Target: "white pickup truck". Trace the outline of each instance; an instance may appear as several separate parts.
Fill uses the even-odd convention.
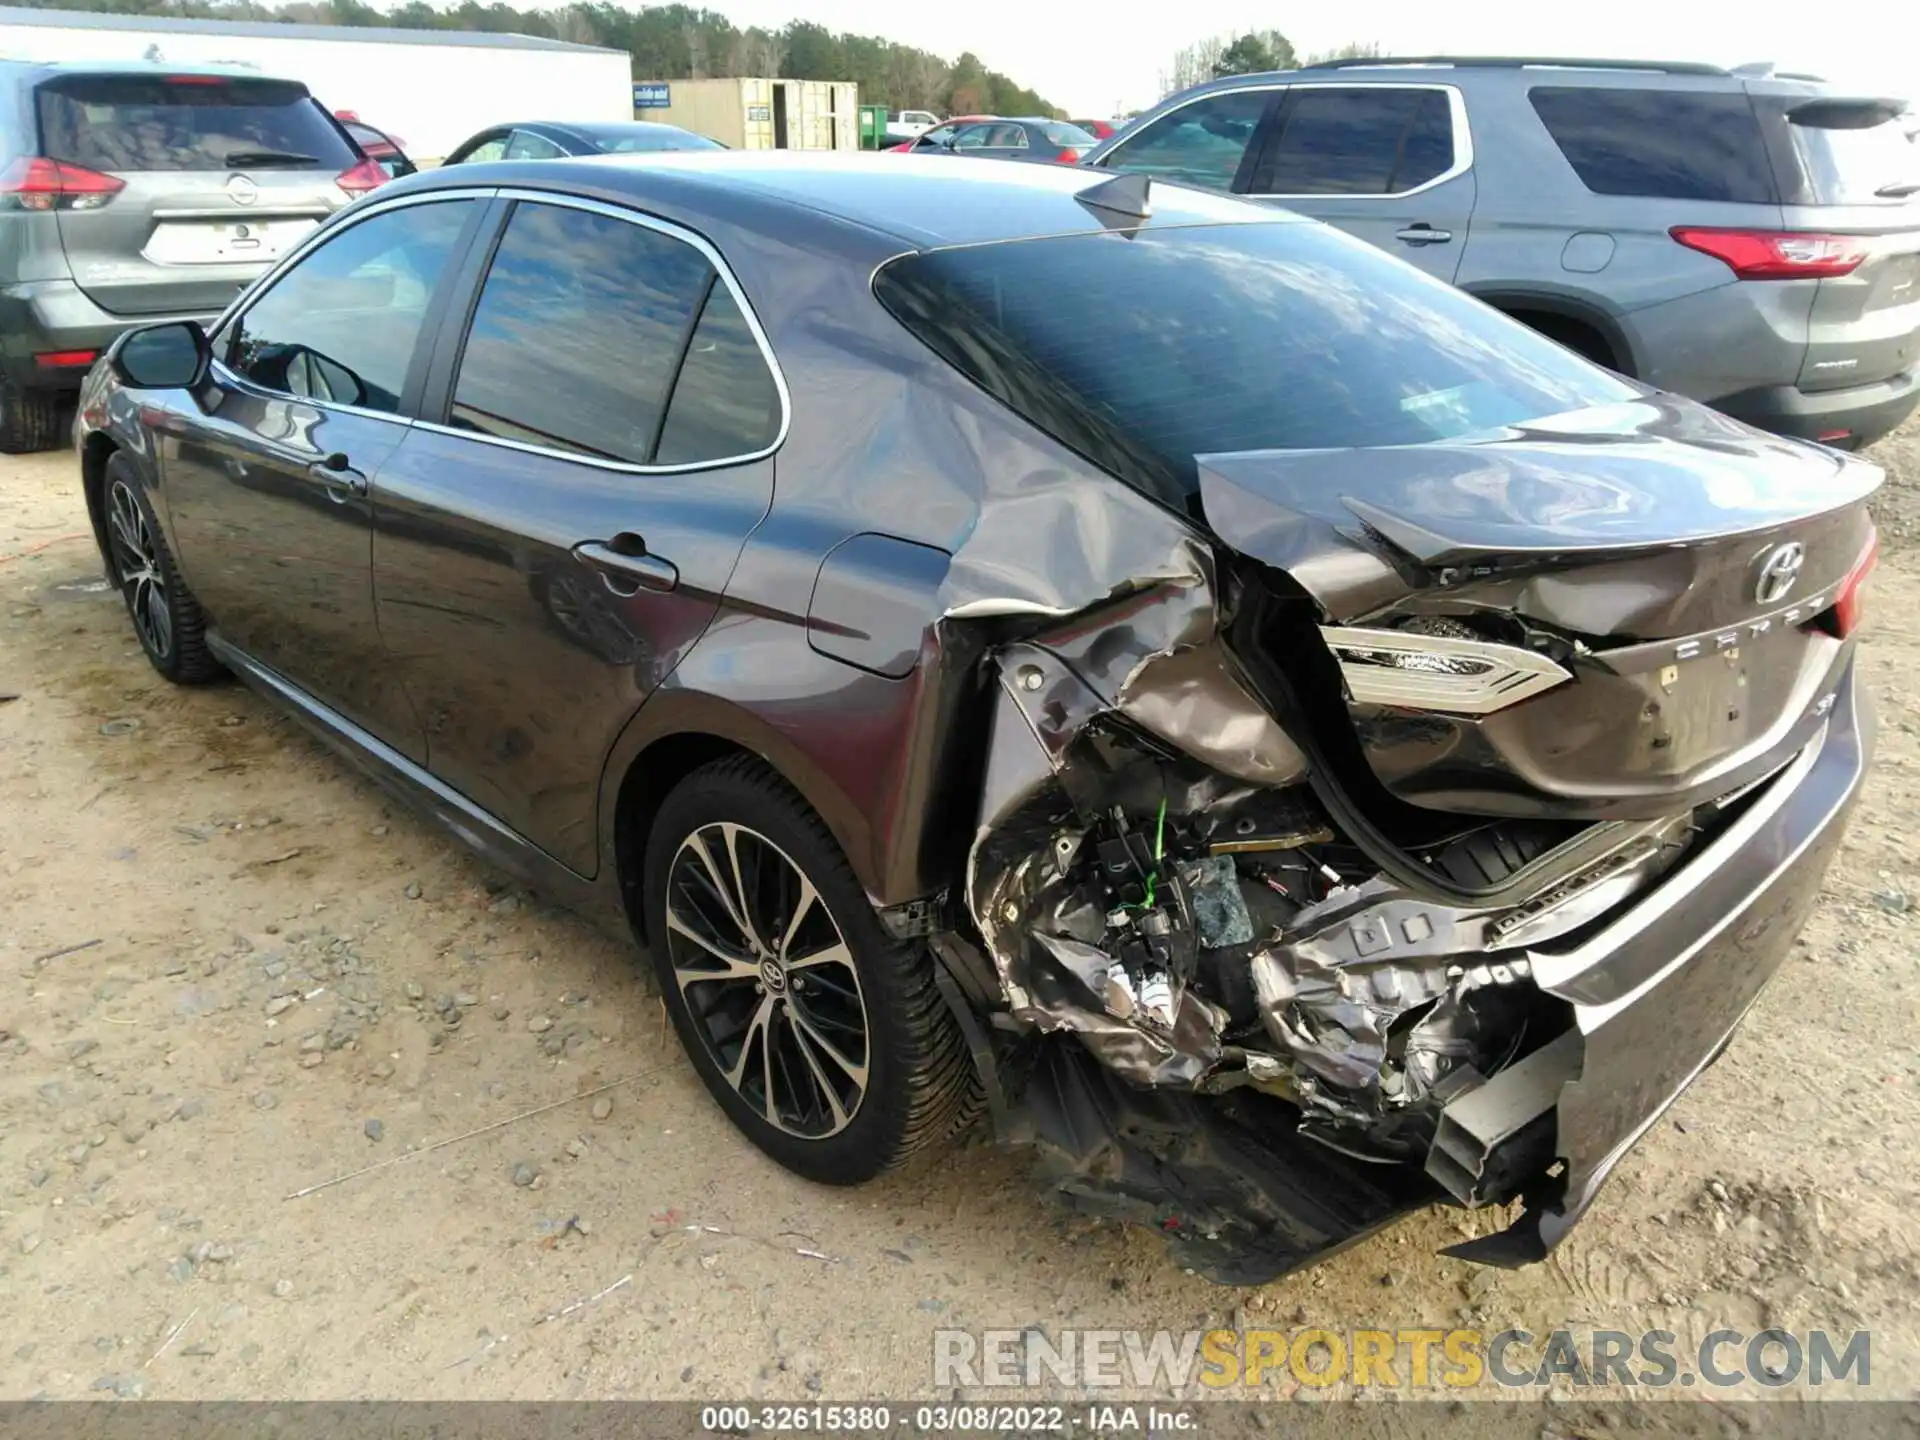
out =
[[[889,143],[900,143],[914,140],[926,131],[939,123],[939,118],[931,113],[923,110],[903,110],[891,115],[886,128],[886,136]]]

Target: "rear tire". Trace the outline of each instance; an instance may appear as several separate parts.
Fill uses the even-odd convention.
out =
[[[22,388],[10,383],[0,382],[0,454],[26,454],[58,448],[60,443],[60,401],[57,395],[46,391]]]
[[[136,467],[122,454],[109,457],[104,468],[104,515],[110,580],[122,594],[140,644],[154,668],[169,681],[182,685],[205,684],[224,672],[205,644],[205,619],[195,598],[180,577]]]
[[[923,947],[895,941],[884,931],[833,837],[797,794],[756,760],[738,755],[696,770],[668,795],[656,816],[646,854],[645,915],[652,956],[670,1016],[696,1070],[723,1111],[754,1144],[789,1170],[818,1183],[845,1185],[863,1183],[952,1132],[974,1111],[968,1100],[975,1086],[970,1056],[934,981],[933,959]]]

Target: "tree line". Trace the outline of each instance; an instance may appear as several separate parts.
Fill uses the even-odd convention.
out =
[[[384,11],[358,0],[300,0],[270,5],[254,0],[38,0],[45,8],[164,17],[527,34],[627,51],[637,81],[738,76],[857,82],[862,102],[956,114],[1056,115],[1056,109],[1036,92],[989,68],[969,51],[951,63],[929,52],[876,37],[834,32],[811,22],[795,21],[778,30],[737,27],[721,12],[675,3],[630,10],[611,3],[575,3],[556,8],[520,10],[508,4],[467,1],[446,10],[415,0]]]
[[[1284,33],[1272,28],[1233,36],[1216,36],[1197,41],[1175,53],[1170,68],[1160,73],[1162,96],[1173,94],[1212,79],[1293,69],[1301,65],[1343,59],[1377,58],[1380,54],[1378,42],[1351,42],[1328,51],[1310,53],[1302,59]]]

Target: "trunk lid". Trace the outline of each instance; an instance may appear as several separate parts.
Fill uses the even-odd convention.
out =
[[[219,312],[241,289],[349,200],[336,178],[360,159],[337,126],[298,84],[247,77],[104,74],[64,76],[43,84],[37,98],[42,150],[49,158],[113,178],[121,187],[102,202],[56,210],[62,246],[77,286],[107,312],[126,316]]]
[[[1817,730],[1849,648],[1831,613],[1873,538],[1865,501],[1880,482],[1876,468],[1831,451],[1758,433],[1690,402],[1655,398],[1563,415],[1479,437],[1384,449],[1246,453],[1198,458],[1205,520],[1227,546],[1289,574],[1316,603],[1315,637],[1272,638],[1304,658],[1287,667],[1298,691],[1337,676],[1347,723],[1374,778],[1402,801],[1452,812],[1590,819],[1647,819],[1701,803],[1776,768]]]
[[[1819,392],[1863,386],[1907,373],[1920,358],[1920,148],[1905,137],[1899,101],[1817,94],[1809,96],[1757,98],[1782,188],[1784,228],[1860,239],[1865,258],[1847,274],[1817,279],[1809,317],[1809,344],[1797,385],[1805,392]]]

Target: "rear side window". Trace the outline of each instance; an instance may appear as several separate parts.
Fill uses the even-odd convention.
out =
[[[95,75],[63,77],[41,85],[37,98],[42,150],[49,158],[105,172],[214,171],[243,168],[315,168],[338,173],[360,159],[334,123],[300,84],[252,78]]]
[[[1091,148],[1099,142],[1094,135],[1073,123],[1055,122],[1041,127],[1049,143],[1070,148]]]
[[[1315,449],[1418,444],[1634,397],[1641,392],[1444,284],[1336,231],[1315,225],[1277,221],[1066,236],[918,253],[889,262],[875,276],[876,295],[890,311],[947,362],[1030,422],[1115,475],[1176,509],[1193,512],[1197,454],[1263,449]]]
[[[720,304],[707,303],[715,272],[699,249],[655,229],[614,217],[565,207],[523,203],[514,210],[481,292],[456,379],[450,423],[494,437],[624,464],[679,463],[726,458],[764,448],[766,375],[745,364],[739,335],[746,328],[723,284],[712,288]],[[676,460],[654,460],[667,421]],[[674,384],[684,353],[689,357],[684,398]],[[713,452],[730,429],[741,443]]]
[[[1291,91],[1282,111],[1275,138],[1254,177],[1253,191],[1270,195],[1392,194],[1412,189],[1442,175],[1453,163],[1450,109],[1446,95],[1441,91],[1382,87],[1303,87]]]
[[[1777,203],[1777,193],[1757,118],[1745,94],[1578,87],[1538,87],[1528,92],[1536,113],[1585,187],[1596,194],[1740,203]]]
[[[741,309],[726,284],[716,276],[674,385],[654,464],[687,465],[755,454],[771,446],[779,430],[780,402],[772,374]]]
[[[1158,118],[1130,137],[1101,162],[1103,168],[1121,172],[1146,173],[1179,184],[1225,192],[1230,191],[1262,117],[1274,97],[1271,91],[1237,90],[1201,99]]]

